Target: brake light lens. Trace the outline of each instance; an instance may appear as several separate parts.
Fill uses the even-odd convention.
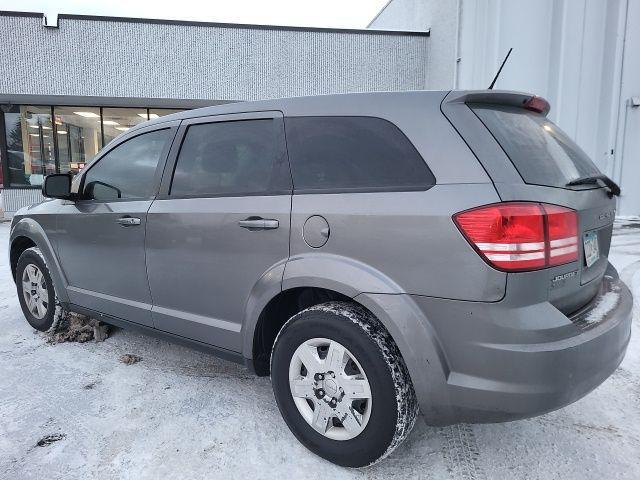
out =
[[[524,202],[509,202],[484,206],[456,214],[452,218],[460,230],[470,243],[488,263],[498,269],[506,271],[521,271],[534,270],[562,264],[578,260],[577,214],[574,210],[553,205]]]
[[[549,103],[543,97],[533,96],[524,102],[523,107],[526,109],[533,111],[537,113],[545,113],[549,111],[550,107]]]

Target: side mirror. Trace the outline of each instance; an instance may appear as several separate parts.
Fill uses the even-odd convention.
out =
[[[42,185],[42,195],[49,198],[54,198],[68,200],[74,200],[76,196],[71,193],[72,174],[52,174],[46,176]]]

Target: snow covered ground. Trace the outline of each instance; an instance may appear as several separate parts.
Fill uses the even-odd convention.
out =
[[[9,225],[0,223],[0,478],[101,478],[149,479],[164,478],[305,478],[463,478],[468,480],[486,478],[558,478],[565,479],[640,478],[640,268],[640,222],[616,222],[611,259],[636,294],[633,338],[625,360],[613,376],[589,396],[566,408],[534,419],[503,424],[432,428],[419,421],[407,442],[381,464],[361,471],[339,468],[313,455],[298,443],[280,418],[268,379],[252,377],[240,367],[203,353],[120,329],[104,343],[50,345],[24,321],[10,276],[6,251]],[[126,353],[142,356],[142,362],[127,366],[117,360]],[[36,442],[50,434],[62,439],[41,447]]]

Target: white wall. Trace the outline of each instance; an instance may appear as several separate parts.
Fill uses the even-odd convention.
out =
[[[638,102],[640,98],[640,0],[629,0],[626,18],[626,29],[622,75],[620,83],[621,90],[619,115],[617,125],[618,138],[613,173],[613,178],[621,184],[622,190],[619,207],[619,213],[623,215],[640,215],[640,106]],[[635,103],[631,101],[632,96],[636,99]]]
[[[403,29],[430,29],[427,87],[434,89],[487,89],[510,46],[515,48],[494,88],[530,92],[547,98],[551,104],[550,116],[585,150],[604,172],[620,183],[623,191],[617,212],[627,215],[640,215],[640,108],[629,108],[629,96],[640,94],[640,0],[392,0],[370,25],[376,28]]]
[[[625,29],[628,0],[461,0],[460,55],[456,88],[467,89],[487,87],[509,48],[514,47],[513,52],[496,85],[496,89],[519,90],[533,93],[547,98],[551,104],[550,117],[564,129],[592,158],[603,172],[615,178],[615,172],[624,161],[620,147],[618,113],[620,109],[620,89]],[[640,213],[640,201],[630,204],[623,199],[618,212],[625,214]],[[623,191],[640,182],[618,175]]]
[[[553,106],[549,116],[555,121],[590,154],[603,170],[611,173],[612,161],[610,152],[615,146],[615,136],[608,129],[616,115],[611,108],[617,93],[615,65],[620,63],[622,41],[618,34],[620,14],[624,12],[625,0],[474,0],[464,0],[462,4],[461,47],[457,88],[485,88],[490,82],[504,56],[510,47],[515,49],[494,88],[527,91],[547,98]]]
[[[427,78],[426,83],[429,89],[449,89],[453,85],[455,73],[455,64],[457,41],[458,7],[458,0],[392,0],[367,27],[378,29],[424,31],[431,29],[431,36],[428,43],[429,58],[421,59],[426,65]]]

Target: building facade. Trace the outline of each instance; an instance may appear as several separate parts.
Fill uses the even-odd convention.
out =
[[[4,40],[0,53],[0,151],[4,209],[9,215],[17,209],[40,199],[39,189],[45,175],[56,172],[76,172],[116,135],[142,121],[179,110],[227,102],[341,92],[414,90],[427,88],[428,31],[420,32],[302,28],[62,15],[48,21],[42,14],[0,12],[0,34]]]

